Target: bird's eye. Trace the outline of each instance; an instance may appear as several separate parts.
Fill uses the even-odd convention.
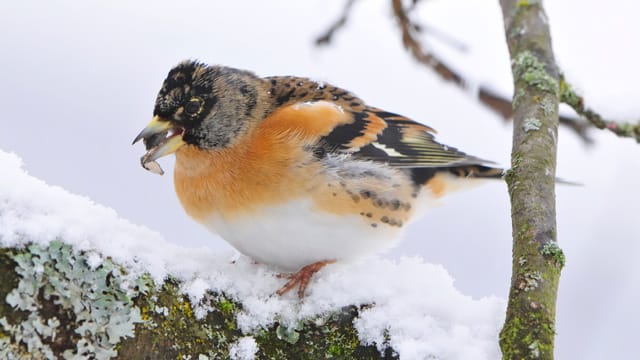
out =
[[[193,98],[189,100],[189,102],[184,106],[184,110],[186,114],[191,115],[195,115],[199,114],[202,110],[202,105],[203,103],[201,99],[197,98]]]

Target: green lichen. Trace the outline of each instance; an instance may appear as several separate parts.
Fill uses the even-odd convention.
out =
[[[196,305],[191,304],[189,298],[180,293],[180,283],[170,278],[160,289],[151,292],[156,296],[142,296],[134,300],[141,310],[142,317],[146,322],[136,325],[136,338],[124,340],[121,349],[131,358],[139,358],[190,359],[204,358],[219,359],[229,358],[231,347],[242,337],[248,335],[253,336],[258,346],[258,359],[396,359],[390,346],[382,355],[375,345],[363,346],[360,342],[352,322],[358,314],[357,309],[350,307],[336,313],[291,324],[276,323],[253,334],[243,334],[238,328],[235,317],[242,308],[240,304],[220,295],[209,293]],[[197,319],[194,309],[197,305],[210,309],[204,318]],[[164,344],[158,343],[157,339],[171,339],[171,345],[168,349]]]
[[[513,319],[509,324],[509,326],[504,328],[500,334],[500,343],[504,359],[536,359],[544,357],[551,358],[553,353],[553,345],[544,345],[549,343],[541,340],[541,338],[551,336],[555,333],[552,323],[547,322],[541,328],[531,329],[530,327],[541,322],[546,321],[545,309],[539,307],[525,317],[518,317]],[[514,342],[526,344],[523,348],[514,345]],[[552,337],[549,342],[553,344]]]
[[[522,80],[528,85],[538,90],[548,92],[554,94],[558,94],[559,88],[558,82],[547,72],[543,63],[539,61],[533,53],[527,50],[521,52],[516,55],[512,62],[512,68],[515,80],[517,81]]]
[[[542,273],[538,271],[533,271],[535,272],[529,272],[524,274],[524,281],[521,286],[521,289],[526,292],[529,291],[536,289],[543,280],[543,278]]]
[[[566,260],[565,256],[562,250],[555,241],[550,241],[542,246],[540,252],[542,256],[548,259],[553,261],[556,266],[560,268],[560,269],[564,267]]]
[[[523,223],[519,228],[516,234],[516,238],[520,241],[530,241],[533,237],[533,235],[531,231],[531,226],[527,223]]]
[[[136,277],[127,274],[117,265],[92,253],[76,252],[62,242],[53,242],[48,246],[30,245],[26,249],[12,251],[0,250],[0,270],[5,273],[0,288],[0,295],[6,302],[0,302],[0,359],[109,359],[229,359],[240,338],[251,336],[258,346],[257,359],[397,359],[389,343],[362,345],[353,323],[359,312],[358,308],[352,307],[290,325],[275,324],[248,334],[240,332],[235,318],[242,309],[241,304],[223,295],[209,292],[196,304],[182,292],[182,283],[176,279],[169,278],[162,285],[156,285],[148,275]]]
[[[561,78],[560,85],[560,101],[564,103],[573,107],[577,107],[581,106],[581,102],[580,98],[577,94],[573,89],[571,85],[562,79]]]
[[[520,153],[514,153],[512,157],[512,168],[518,168],[521,164],[523,160],[522,154]]]
[[[278,335],[278,329],[282,329],[281,324],[274,324],[271,328],[260,331],[255,337],[259,347],[258,358],[263,359],[324,359],[397,359],[392,349],[383,345],[384,352],[380,353],[375,345],[363,346],[359,341],[357,331],[353,325],[353,321],[358,314],[358,309],[352,306],[345,308],[338,312],[314,319],[310,319],[294,326],[295,331],[298,335],[295,345],[284,336]]]
[[[525,132],[536,131],[540,129],[542,125],[542,123],[539,119],[531,117],[529,118],[525,118],[523,121],[523,126],[522,124],[523,129]]]
[[[517,224],[516,235],[519,257],[514,266],[514,280],[509,299],[509,305],[507,315],[508,320],[500,333],[500,345],[504,359],[522,359],[551,358],[553,353],[553,339],[555,334],[554,323],[554,293],[557,288],[559,268],[555,266],[544,266],[546,260],[541,254],[533,227],[526,223]],[[543,281],[546,286],[540,286]],[[518,261],[525,258],[527,261]],[[539,299],[533,302],[532,298]]]
[[[526,7],[540,3],[540,0],[519,0],[516,4],[517,7]]]
[[[225,298],[222,298],[218,303],[218,310],[222,312],[223,314],[228,315],[229,315],[235,312],[237,308],[235,303]]]
[[[614,125],[609,125],[609,128],[613,128],[617,131],[615,132],[623,136],[630,137],[634,137],[639,131],[640,133],[640,122],[636,124],[634,124],[626,122],[617,122],[619,123],[614,123]]]
[[[511,190],[517,188],[519,182],[517,180],[516,173],[521,165],[523,158],[521,153],[517,152],[512,155],[511,164],[511,168],[506,170],[504,178],[508,185]]]
[[[20,278],[13,272],[17,265],[15,261],[12,259],[13,253],[5,249],[0,249],[0,274],[2,274],[2,281],[0,281],[0,299],[3,299],[19,285]],[[29,312],[7,307],[0,306],[0,318],[6,318],[9,323],[20,323],[26,320],[29,314]],[[0,338],[6,337],[9,335],[2,326],[0,329]]]
[[[511,169],[507,169],[505,172],[504,178],[507,183],[509,187],[515,187],[516,185],[514,179],[515,179],[514,174],[513,168],[509,168]]]
[[[294,326],[286,326],[280,323],[276,328],[276,335],[278,339],[283,340],[291,344],[296,344],[300,338],[299,330],[300,330],[304,327],[304,323],[299,322]]]
[[[545,96],[540,103],[540,105],[543,111],[544,116],[546,117],[550,117],[556,114],[556,107],[555,100],[548,96]]]
[[[30,356],[48,359],[68,358],[81,359],[109,359],[117,354],[116,346],[123,338],[133,336],[134,325],[142,321],[138,310],[131,301],[132,289],[126,289],[126,278],[121,269],[108,260],[104,260],[101,264],[93,267],[88,264],[85,257],[73,251],[71,247],[58,241],[52,241],[49,246],[29,245],[26,251],[19,251],[9,255],[16,265],[14,269],[20,280],[5,298],[7,304],[20,311],[28,312],[27,318],[22,321],[11,320],[4,317],[0,320],[13,348],[28,352]]]
[[[513,116],[517,119],[536,118],[542,121],[539,125],[532,121],[522,123],[515,129],[513,157],[523,154],[522,166],[513,166],[508,182],[512,205],[513,235],[513,271],[505,323],[500,335],[500,346],[504,359],[514,360],[535,359],[553,360],[555,306],[559,277],[559,269],[542,256],[539,249],[542,244],[556,238],[553,190],[553,174],[555,167],[555,154],[557,101],[561,89],[551,49],[546,17],[541,4],[533,7],[534,1],[518,1],[504,6],[507,40],[512,58],[512,69],[516,90],[521,89],[527,94],[519,97],[519,104]],[[510,36],[516,28],[519,36]]]
[[[540,345],[539,341],[535,340],[529,345],[530,354],[529,354],[531,358],[535,359],[539,358],[541,353],[540,349]]]
[[[514,110],[520,106],[521,100],[526,94],[526,92],[521,88],[519,88],[514,94],[514,96],[512,102],[512,107]]]
[[[218,359],[229,358],[229,352],[232,345],[243,335],[238,329],[235,317],[241,306],[227,298],[218,294],[208,293],[195,307],[191,302],[188,297],[181,292],[179,281],[170,278],[159,288],[152,291],[148,294],[139,296],[135,300],[136,305],[140,307],[142,317],[145,321],[136,326],[136,337],[125,341],[121,345],[122,352],[127,354],[127,358],[196,359],[203,358]],[[196,316],[197,311],[196,306],[207,309],[203,317]],[[166,344],[166,339],[171,339],[171,344]]]

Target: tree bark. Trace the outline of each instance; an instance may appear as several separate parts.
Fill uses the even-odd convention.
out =
[[[506,320],[500,335],[500,345],[504,359],[554,359],[555,307],[560,271],[564,264],[564,256],[556,241],[555,178],[559,96],[559,73],[553,55],[547,18],[540,0],[500,0],[505,26],[505,32],[511,58],[514,83],[514,124],[511,168],[506,175],[512,205],[513,261],[512,275]]]
[[[70,246],[54,240],[46,246],[31,245],[21,249],[0,249],[0,359],[161,359],[229,359],[242,340],[255,342],[255,359],[395,359],[394,350],[388,347],[382,354],[374,345],[361,345],[353,321],[360,311],[356,306],[349,306],[331,314],[302,322],[294,328],[287,328],[277,323],[249,334],[243,332],[237,327],[236,316],[241,309],[240,305],[223,294],[208,293],[200,305],[207,309],[206,313],[197,315],[196,308],[180,290],[181,282],[170,278],[160,285],[155,284],[148,276],[134,277],[125,273],[121,267],[108,260],[93,266],[90,254],[74,251]]]

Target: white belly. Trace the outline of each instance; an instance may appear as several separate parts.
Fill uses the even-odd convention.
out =
[[[275,265],[288,270],[297,270],[302,267],[318,261],[329,260],[352,260],[392,247],[402,234],[401,228],[380,224],[374,227],[359,215],[335,215],[314,209],[311,200],[302,199],[293,202],[265,208],[250,215],[242,217],[235,216],[231,219],[223,217],[219,214],[212,215],[201,222],[210,230],[219,235],[242,253],[262,263]]]

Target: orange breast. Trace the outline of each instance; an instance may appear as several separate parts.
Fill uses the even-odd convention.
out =
[[[312,156],[304,147],[313,144],[318,138],[329,133],[338,124],[347,123],[352,120],[338,108],[327,103],[320,102],[315,104],[286,107],[274,113],[243,138],[231,147],[214,150],[203,150],[191,145],[184,145],[176,154],[176,163],[174,175],[175,190],[183,206],[189,215],[198,221],[215,212],[231,217],[248,213],[265,206],[273,205],[304,196],[327,180],[322,175],[321,165],[314,161]]]

